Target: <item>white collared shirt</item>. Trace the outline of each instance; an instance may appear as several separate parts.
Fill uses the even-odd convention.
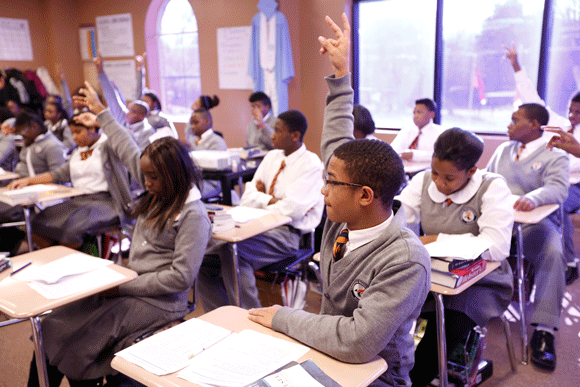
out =
[[[372,227],[359,230],[349,230],[349,236],[348,241],[345,246],[343,256],[346,256],[349,252],[354,250],[378,238],[390,224],[393,218],[392,212],[391,214],[386,220],[381,223],[377,225]]]
[[[208,140],[214,133],[213,129],[211,128],[208,129],[198,137],[198,138],[202,139],[200,141],[197,145],[198,146]]]
[[[322,176],[323,166],[319,156],[307,150],[303,143],[300,148],[286,157],[284,151],[277,149],[271,151],[264,157],[251,182],[246,183],[246,188],[241,199],[240,205],[255,208],[264,208],[272,212],[288,216],[292,218],[290,225],[305,232],[313,230],[319,224],[324,205],[321,190],[323,183]],[[286,165],[280,173],[274,186],[274,196],[268,194],[270,186],[281,165],[284,160]],[[259,179],[265,184],[265,193],[256,190],[256,183]],[[271,205],[267,205],[273,196],[281,200]]]
[[[525,147],[520,154],[519,159],[522,160],[528,157],[529,156],[541,147],[546,147],[547,143],[547,141],[546,137],[541,137],[537,139],[530,142],[525,145]],[[517,147],[516,149],[519,150],[522,144],[522,143],[518,142]]]
[[[497,174],[493,174],[496,178],[491,182],[482,198],[481,213],[477,221],[479,229],[479,235],[465,234],[468,236],[482,238],[493,243],[490,249],[491,260],[502,260],[509,255],[509,243],[511,236],[514,212],[512,206],[511,193],[504,178]],[[430,170],[421,172],[414,176],[407,186],[396,199],[402,202],[408,224],[417,224],[421,222],[421,205],[423,184],[425,173],[431,173]],[[477,193],[481,186],[484,173],[491,174],[478,169],[463,189],[450,195],[445,195],[438,190],[434,182],[430,182],[427,191],[430,199],[434,202],[443,204],[447,199],[451,199],[453,203],[460,204],[466,203]],[[439,233],[438,240],[453,238],[454,234]]]
[[[107,136],[103,133],[97,141],[90,147],[85,146],[76,149],[72,152],[69,166],[70,172],[71,182],[74,188],[80,189],[88,193],[106,192],[110,190],[108,184],[103,168],[104,144],[107,140]],[[81,160],[81,152],[92,149],[93,153],[85,160]]]
[[[407,151],[411,151],[413,155],[412,161],[419,162],[430,162],[433,154],[434,143],[439,136],[444,130],[440,125],[430,122],[421,129],[421,134],[418,141],[417,148],[413,150],[408,149],[411,145],[419,133],[419,128],[415,125],[408,127],[402,128],[390,145],[396,152],[400,154]]]

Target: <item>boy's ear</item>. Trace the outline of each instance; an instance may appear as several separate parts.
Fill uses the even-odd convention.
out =
[[[371,204],[371,202],[375,199],[375,195],[373,190],[369,187],[367,186],[363,186],[361,190],[362,192],[361,197],[360,195],[359,203],[364,206]]]
[[[294,142],[299,142],[300,140],[301,133],[298,131],[294,131],[290,132],[291,137]]]
[[[467,173],[468,178],[470,178],[474,175],[477,170],[477,168],[478,167],[474,166],[470,168]]]
[[[435,111],[430,111],[429,116],[432,121],[435,117]]]

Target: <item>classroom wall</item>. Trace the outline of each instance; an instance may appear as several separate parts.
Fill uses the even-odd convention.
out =
[[[92,0],[3,0],[0,17],[27,18],[29,22],[33,43],[34,60],[30,62],[14,62],[0,61],[0,67],[12,66],[22,69],[44,66],[48,68],[55,79],[54,64],[58,62],[62,63],[71,90],[81,84],[88,68],[93,67],[89,62],[82,62],[80,55],[78,27],[85,24],[94,24],[97,16],[125,13],[132,13],[135,51],[137,55],[145,51],[145,25],[148,8],[152,1],[134,0],[101,0],[96,2]],[[350,17],[353,0],[312,0],[308,1],[278,0],[279,10],[285,14],[289,24],[295,71],[295,76],[289,83],[289,107],[304,112],[310,126],[304,140],[307,148],[316,153],[320,154],[320,140],[327,87],[323,77],[333,72],[327,58],[319,54],[318,35],[330,36],[331,31],[324,21],[325,14],[338,21],[343,10]],[[217,94],[220,98],[220,105],[212,110],[215,128],[223,132],[228,145],[232,147],[243,146],[245,139],[245,129],[251,118],[248,97],[252,90],[220,90],[217,70],[217,28],[250,25],[252,17],[258,12],[257,7],[258,0],[189,0],[192,6],[198,22],[203,94]],[[486,150],[482,159],[483,166],[487,154],[491,155],[496,144],[503,141],[505,137],[486,140]],[[184,124],[176,126],[183,134]],[[388,134],[385,139],[393,139]]]

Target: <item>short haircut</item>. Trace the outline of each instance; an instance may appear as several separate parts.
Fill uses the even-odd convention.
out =
[[[519,108],[523,109],[527,118],[531,121],[535,120],[539,122],[540,125],[547,125],[549,118],[549,114],[546,108],[540,104],[534,103],[527,103],[519,106]]]
[[[570,102],[580,103],[580,92],[577,93],[572,97]]]
[[[193,114],[198,114],[202,117],[201,118],[205,120],[205,119],[209,120],[209,124],[211,128],[213,125],[213,121],[211,113],[210,114],[209,110],[202,108],[201,108],[194,110]]]
[[[289,132],[299,131],[300,135],[300,141],[302,141],[307,129],[308,124],[306,118],[300,111],[296,110],[289,110],[280,114],[277,118],[283,121],[287,125]]]
[[[8,119],[14,117],[14,115],[11,110],[6,107],[2,106],[4,107],[0,107],[0,124],[7,120]]]
[[[429,110],[433,112],[435,111],[437,107],[436,103],[432,100],[428,98],[422,98],[424,99],[419,99],[415,101],[415,105],[420,104],[425,105],[428,109]]]
[[[206,108],[204,109],[209,110],[214,107],[218,105],[220,100],[219,99],[217,95],[215,95],[212,97],[208,95],[201,95],[199,98],[201,102],[201,107]]]
[[[353,107],[354,124],[354,128],[358,130],[366,136],[373,134],[375,131],[375,124],[371,114],[369,110],[363,106],[358,104]]]
[[[147,96],[147,97],[151,98],[155,107],[155,110],[162,110],[162,107],[161,102],[158,97],[153,90],[148,89],[143,92],[143,97]]]
[[[163,137],[148,145],[143,151],[141,157],[147,156],[150,160],[158,174],[165,189],[165,194],[156,197],[147,191],[135,207],[134,214],[145,216],[147,224],[161,232],[170,219],[174,218],[180,213],[193,185],[200,187],[201,175],[184,144],[171,137]]]
[[[149,114],[149,106],[143,101],[139,100],[135,100],[131,102],[129,106],[134,105],[140,107],[137,109],[141,112],[140,113],[146,116]]]
[[[251,94],[249,98],[249,102],[251,103],[256,102],[261,102],[265,105],[269,107],[271,107],[271,102],[270,98],[263,92],[259,91]]]
[[[477,136],[471,132],[460,128],[455,127],[446,130],[438,137],[434,145],[434,150],[433,157],[443,161],[451,161],[459,170],[468,170],[475,166],[482,154],[484,149],[484,142]]]
[[[40,133],[46,133],[47,129],[41,117],[38,115],[27,109],[18,114],[16,118],[15,127],[18,133],[25,127],[33,126],[34,125],[38,126]]]
[[[385,208],[392,207],[393,199],[398,192],[405,179],[405,174],[402,160],[397,153],[388,143],[382,141],[363,139],[347,141],[334,150],[333,156],[344,162],[347,175],[349,176],[350,182],[370,187],[383,204]]]

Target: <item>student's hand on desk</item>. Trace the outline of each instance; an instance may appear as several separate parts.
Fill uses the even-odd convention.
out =
[[[268,328],[272,328],[272,322],[273,318],[276,313],[281,307],[280,305],[272,305],[274,306],[263,308],[257,308],[248,310],[249,315],[248,318],[252,321],[260,324]]]
[[[516,201],[513,206],[514,210],[521,211],[529,211],[533,210],[536,206],[535,205],[531,200],[523,196],[516,200]]]
[[[266,193],[264,181],[263,183],[261,180],[257,180],[255,184],[257,191],[261,192],[262,193]]]
[[[436,241],[438,236],[437,234],[433,235],[427,235],[419,237],[424,246],[425,245]]]
[[[7,188],[10,190],[22,188],[27,186],[30,185],[30,178],[26,177],[28,178],[23,178],[15,180],[8,184]]]
[[[401,152],[401,157],[404,161],[405,160],[411,161],[413,157],[413,152],[411,151],[406,151],[402,153]]]
[[[320,52],[323,55],[328,52],[330,61],[335,71],[335,77],[339,78],[345,75],[349,72],[349,58],[351,28],[347,17],[345,13],[342,14],[343,26],[343,31],[328,15],[324,19],[334,32],[336,37],[335,39],[319,36],[318,39],[321,45]]]
[[[96,92],[92,86],[85,80],[85,88],[81,88],[78,95],[73,96],[73,101],[84,106],[88,107],[90,111],[96,115],[105,109],[103,105],[100,101]]]

